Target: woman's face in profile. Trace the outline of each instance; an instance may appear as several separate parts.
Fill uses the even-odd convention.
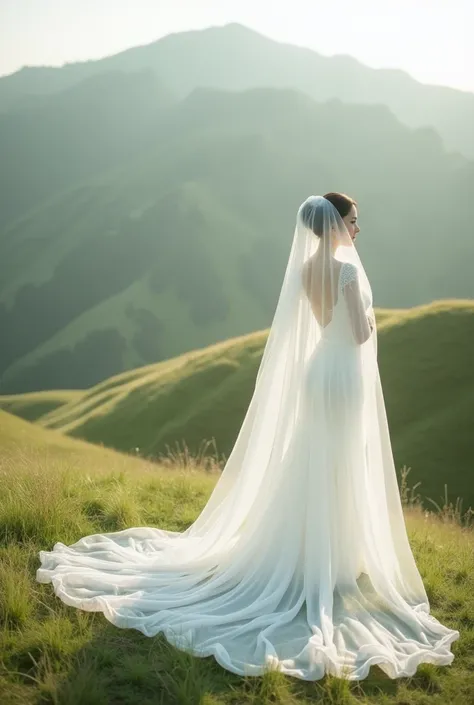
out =
[[[333,246],[337,248],[340,245],[344,246],[355,245],[356,236],[360,231],[357,221],[358,217],[357,207],[353,204],[348,214],[342,219],[350,237],[350,241],[348,240],[346,231],[342,236],[339,230],[337,235],[334,226],[332,229]]]
[[[342,219],[351,239],[351,244],[355,246],[355,240],[360,229],[357,223],[358,214],[356,206],[353,203],[348,214]],[[336,237],[334,244],[336,247],[340,245],[349,246],[349,242],[347,238],[347,232],[341,238],[341,234],[335,235],[335,230],[333,227],[332,238]]]
[[[360,231],[357,221],[358,217],[358,212],[356,206],[353,204],[348,214],[344,216],[343,220],[351,238],[352,242],[355,243],[356,236]]]

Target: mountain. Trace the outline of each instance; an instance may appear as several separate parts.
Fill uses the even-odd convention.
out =
[[[103,172],[125,163],[147,148],[145,137],[152,131],[160,113],[172,100],[171,94],[162,85],[153,71],[145,70],[134,75],[118,71],[111,71],[92,76],[72,87],[51,95],[30,95],[24,99],[21,108],[0,115],[0,162],[7,167],[0,171],[0,228],[47,199],[70,186],[99,172]]]
[[[21,155],[13,175],[22,205],[35,200],[28,188],[48,188],[52,194],[0,229],[0,330],[5,331],[0,352],[0,392],[7,393],[57,388],[86,388],[111,375],[270,325],[289,253],[296,210],[304,196],[336,189],[351,193],[358,199],[361,227],[358,248],[373,287],[375,304],[386,307],[410,306],[441,298],[467,298],[473,295],[470,259],[474,244],[470,236],[470,194],[474,181],[474,163],[448,152],[433,129],[409,130],[384,106],[347,105],[335,100],[322,104],[291,90],[257,89],[238,93],[201,88],[180,101],[162,93],[148,73],[134,78],[115,74],[99,77],[99,95],[91,105],[77,97],[94,89],[90,81],[41,99],[45,118],[40,131],[21,122],[14,142],[0,124],[0,148]],[[63,107],[62,129],[44,159],[21,148],[24,143],[40,144],[60,101]],[[128,87],[127,97],[134,96],[133,108],[116,120],[107,81]],[[48,183],[42,176],[42,161],[63,166]],[[105,109],[107,117],[94,129],[94,106]],[[84,126],[76,126],[76,105],[84,105]]]
[[[175,358],[122,373],[86,390],[50,391],[0,397],[0,408],[35,421],[37,425],[132,454],[138,448],[141,455],[153,458],[185,442],[192,453],[197,453],[203,441],[214,438],[218,452],[228,457],[251,398],[268,331],[263,330],[181,355]],[[438,301],[431,304],[404,310],[377,310],[379,365],[396,466],[410,465],[410,485],[421,482],[417,492],[442,504],[446,482],[449,500],[463,499],[464,510],[474,506],[474,487],[470,470],[474,444],[469,413],[474,399],[474,373],[471,363],[471,353],[474,342],[474,301]],[[433,506],[425,499],[425,507]]]
[[[402,122],[411,127],[431,126],[440,134],[448,149],[458,151],[468,157],[474,158],[474,94],[446,87],[423,85],[401,70],[368,68],[352,57],[343,55],[325,57],[311,50],[274,41],[244,26],[233,23],[225,26],[169,35],[151,44],[130,49],[104,59],[68,64],[60,68],[28,67],[0,79],[0,110],[8,111],[19,108],[30,95],[55,93],[76,84],[85,78],[110,70],[128,72],[151,68],[176,96],[183,97],[200,87],[239,91],[257,87],[291,88],[301,91],[322,102],[336,98],[349,103],[387,105]]]

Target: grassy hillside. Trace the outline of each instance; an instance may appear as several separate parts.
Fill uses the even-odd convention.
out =
[[[39,425],[123,451],[154,457],[170,448],[180,448],[184,440],[192,452],[197,452],[204,439],[214,439],[219,453],[228,457],[253,392],[256,374],[268,333],[265,330],[236,338],[153,365],[149,365],[112,377],[83,392],[48,392],[26,395],[0,396],[0,406],[26,418],[36,419]],[[397,469],[407,464],[411,469],[411,483],[422,482],[419,490],[423,496],[442,504],[447,483],[448,497],[453,502],[461,496],[464,510],[474,505],[474,489],[471,460],[474,450],[470,410],[474,400],[474,371],[470,362],[474,338],[474,301],[450,300],[408,309],[376,310],[379,335],[379,365]],[[46,413],[39,414],[42,403]]]
[[[84,393],[80,390],[55,390],[50,392],[31,392],[18,395],[5,396],[0,403],[1,408],[29,421],[34,421],[57,408],[72,401],[80,399]]]
[[[1,705],[112,705],[193,704],[208,705],[323,705],[380,705],[416,705],[429,701],[430,705],[466,704],[474,699],[474,602],[474,536],[471,529],[408,506],[404,507],[410,542],[429,597],[432,614],[442,622],[460,631],[460,639],[453,643],[454,663],[446,668],[421,663],[414,677],[390,681],[377,666],[372,667],[368,678],[358,684],[327,676],[316,683],[305,683],[270,672],[259,678],[241,678],[223,670],[212,657],[197,659],[170,646],[161,634],[151,640],[135,630],[122,630],[110,625],[100,613],[87,613],[67,606],[56,597],[50,584],[38,584],[35,579],[39,550],[49,550],[58,540],[69,545],[85,535],[143,525],[181,531],[191,524],[205,504],[217,475],[189,465],[162,466],[73,439],[0,411],[0,473],[2,480],[2,501],[0,505],[0,698]]]
[[[38,473],[42,475],[46,484],[49,479],[49,468],[78,469],[85,474],[92,472],[96,474],[122,471],[126,465],[130,470],[134,468],[155,470],[157,466],[142,459],[121,454],[111,449],[88,443],[68,436],[53,430],[47,430],[38,425],[17,417],[0,409],[0,453],[2,472],[2,483],[7,482],[6,478],[10,472],[15,473],[21,467],[32,469],[33,463]],[[24,519],[27,523],[28,508],[25,504]],[[32,507],[33,514],[37,510]]]
[[[379,353],[379,361],[395,457],[399,465],[406,464],[412,467],[414,476],[422,482],[421,488],[423,493],[442,503],[445,482],[452,500],[462,496],[465,508],[474,505],[474,486],[472,470],[472,459],[474,451],[474,440],[470,418],[474,402],[474,372],[471,361],[474,338],[474,300],[464,301],[437,301],[430,305],[415,308],[389,319],[383,328]]]

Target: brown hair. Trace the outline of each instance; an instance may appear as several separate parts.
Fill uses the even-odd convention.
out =
[[[330,193],[324,194],[324,198],[330,201],[338,211],[342,218],[348,215],[351,209],[352,205],[357,205],[357,202],[346,194],[338,192],[328,192]]]

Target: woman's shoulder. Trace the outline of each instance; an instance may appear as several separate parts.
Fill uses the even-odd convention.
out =
[[[340,287],[342,288],[348,284],[357,281],[358,277],[358,267],[352,262],[345,261],[341,263],[340,274],[339,283],[340,281]]]

